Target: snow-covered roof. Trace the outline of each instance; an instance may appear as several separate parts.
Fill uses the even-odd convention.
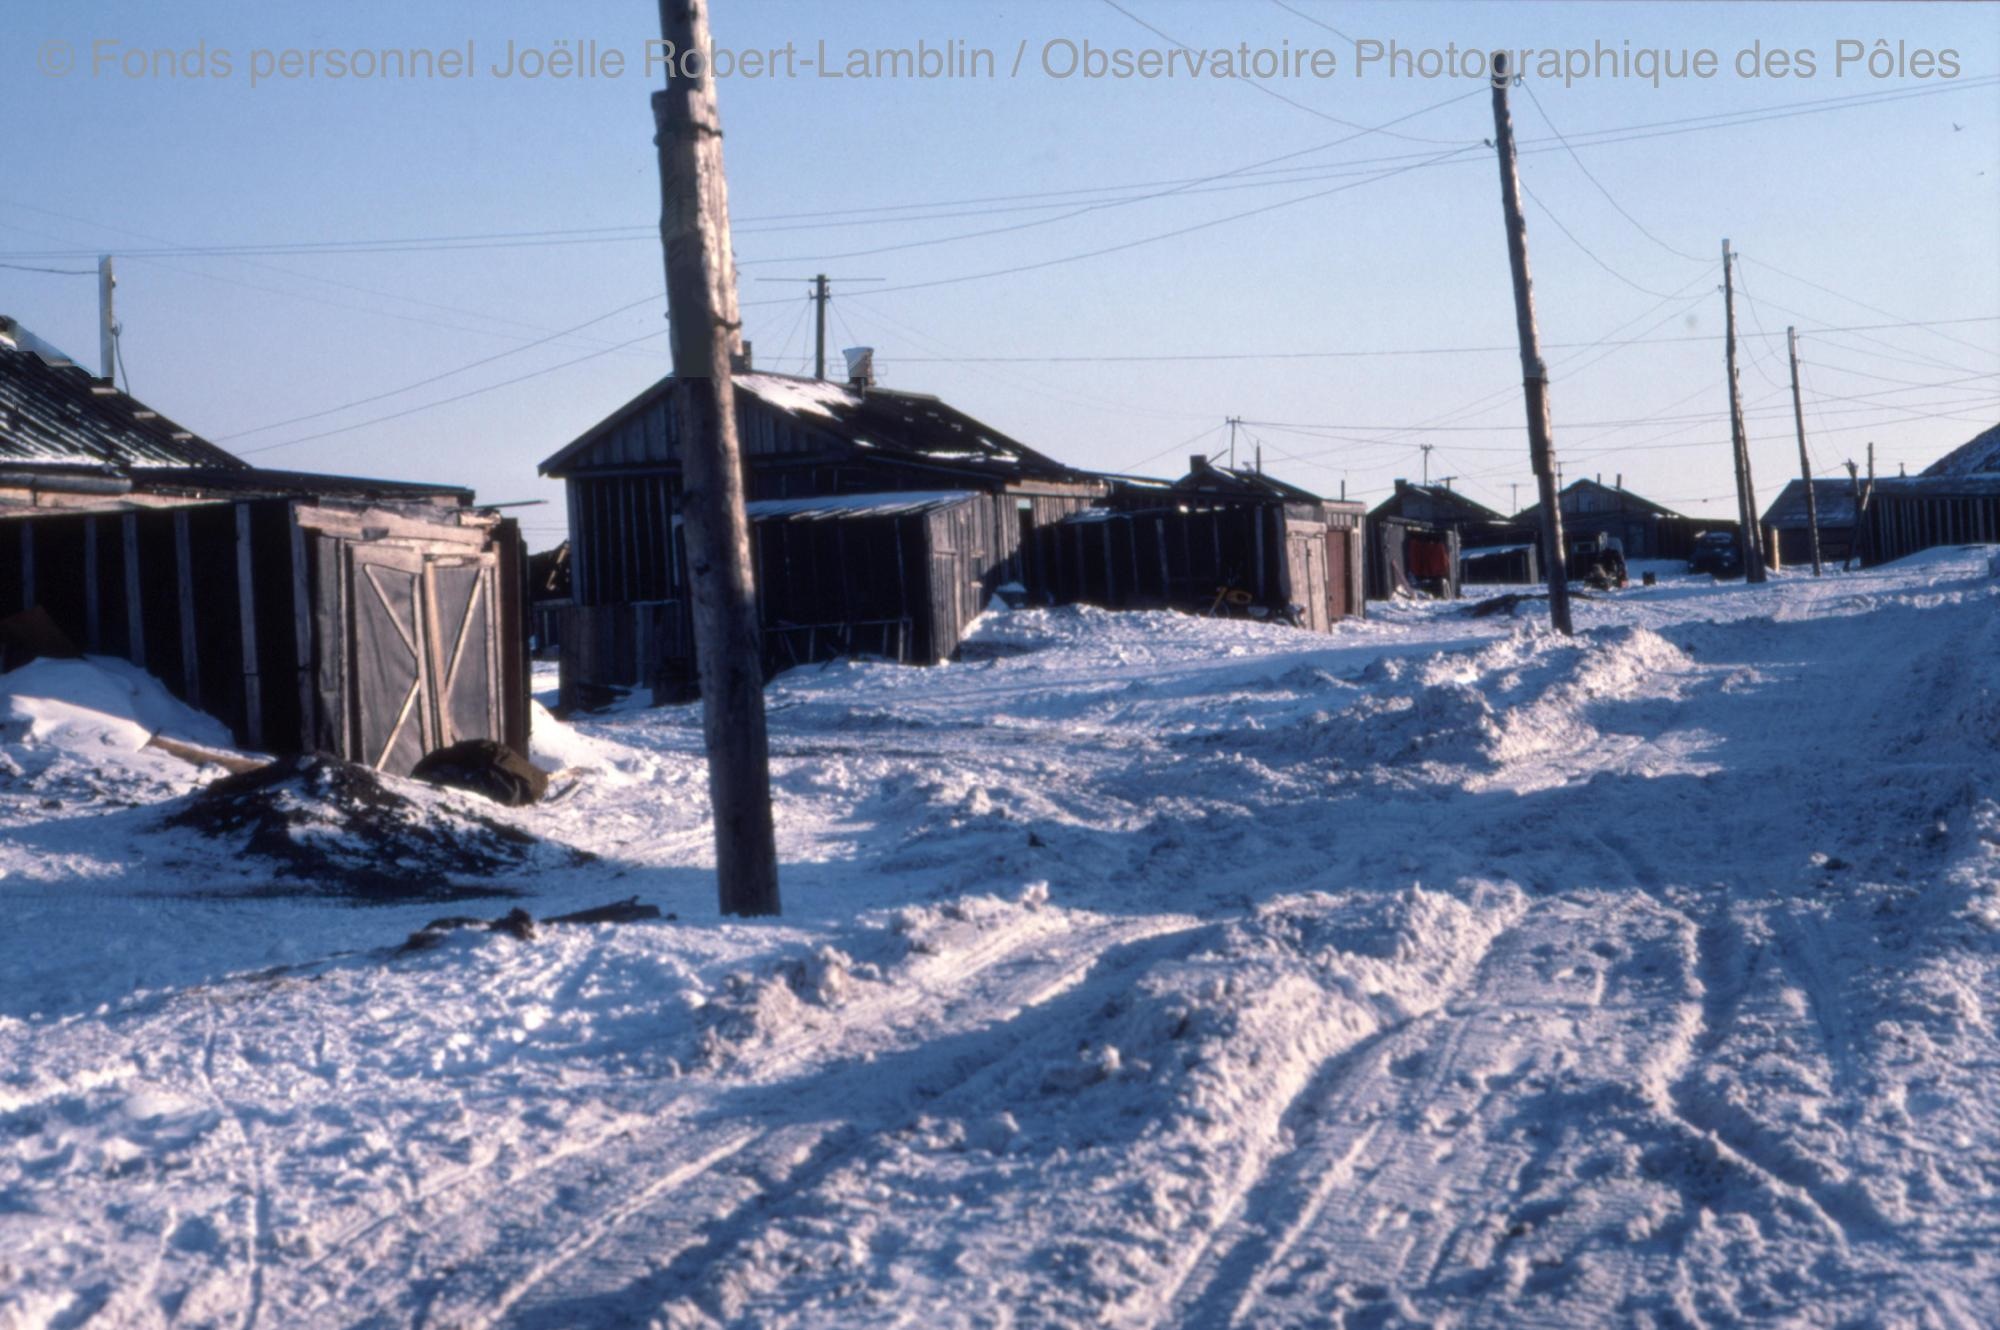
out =
[[[1854,505],[1851,480],[1842,479],[1816,479],[1813,483],[1819,523],[1823,527],[1851,527],[1854,522]],[[1804,529],[1809,523],[1803,480],[1792,479],[1767,508],[1763,520],[1766,525],[1787,529]]]
[[[1926,477],[1961,476],[2000,474],[2000,424],[1996,424],[1929,466],[1922,474]]]
[[[761,407],[790,418],[789,443],[780,450],[796,461],[802,447],[835,456],[843,452],[873,460],[972,476],[1065,483],[1091,482],[1098,478],[1042,454],[935,397],[924,394],[758,371],[741,371],[734,376],[745,457],[760,457],[759,432],[744,411]],[[542,473],[557,476],[603,466],[677,466],[671,394],[674,379],[661,379],[540,464]]]

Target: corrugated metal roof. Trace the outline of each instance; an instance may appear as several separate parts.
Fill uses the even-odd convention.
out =
[[[746,511],[751,520],[823,520],[847,517],[875,517],[917,514],[955,505],[981,496],[971,491],[913,491],[909,492],[880,492],[756,501],[746,504]]]
[[[0,316],[0,461],[54,466],[174,468],[248,469],[243,461],[179,426],[71,362],[9,318]]]
[[[841,383],[761,371],[741,371],[734,376],[739,413],[749,400],[790,417],[839,448],[855,450],[855,454],[970,477],[1071,483],[1096,481],[1096,475],[1060,463],[929,395],[875,387],[862,391]],[[674,379],[660,380],[539,465],[542,473],[559,476],[590,467],[593,450],[639,412],[668,412]]]

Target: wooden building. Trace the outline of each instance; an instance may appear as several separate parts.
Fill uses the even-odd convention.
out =
[[[1370,599],[1387,600],[1402,596],[1427,596],[1453,600],[1460,594],[1460,538],[1456,529],[1406,518],[1386,517],[1370,518],[1367,529],[1367,594]]]
[[[1618,540],[1626,559],[1686,559],[1691,554],[1695,538],[1703,531],[1733,529],[1735,522],[1690,518],[1623,488],[1621,483],[1605,487],[1599,479],[1579,479],[1562,488],[1559,496],[1565,540],[1572,543],[1582,537],[1608,535]],[[1514,516],[1515,524],[1539,531],[1539,504],[1531,505]]]
[[[39,606],[84,651],[122,656],[152,672],[183,700],[220,718],[245,746],[275,752],[324,751],[400,774],[435,747],[467,738],[494,738],[526,752],[529,702],[522,615],[523,553],[516,527],[457,488],[262,470],[197,437],[82,369],[10,320],[0,320],[0,615]]]
[[[1767,509],[1762,520],[1767,533],[1767,548],[1776,550],[1780,567],[1811,567],[1811,532],[1804,480],[1791,480]],[[1822,562],[1840,563],[1854,554],[1855,500],[1853,483],[1846,478],[1822,479],[1812,482],[1817,509]]]
[[[1858,540],[1860,557],[1866,565],[1885,563],[1928,548],[1951,545],[2000,543],[2000,472],[1968,475],[1926,475],[1877,479],[1860,516]]]
[[[864,381],[839,383],[745,370],[735,375],[737,420],[748,498],[754,502],[905,493],[970,495],[925,513],[890,514],[878,504],[838,510],[813,508],[811,518],[765,510],[759,558],[775,543],[828,540],[835,558],[846,540],[845,588],[892,580],[910,571],[871,536],[841,533],[905,529],[912,519],[963,524],[978,542],[948,551],[962,566],[962,596],[975,605],[1003,583],[1017,582],[1042,595],[1051,570],[1037,557],[1037,533],[1101,498],[1109,488],[1101,478],[1062,465],[931,396],[878,388]],[[690,652],[688,585],[678,542],[681,477],[670,377],[653,385],[544,462],[540,470],[565,482],[569,508],[572,606],[561,629],[564,696],[585,697],[605,689],[645,685],[680,692]],[[802,571],[798,561],[766,566],[759,583],[767,614],[810,627],[816,652],[843,611],[831,602],[815,607],[777,579]],[[970,617],[914,608],[922,598],[912,593],[907,659],[939,659],[957,646],[937,635]],[[811,595],[831,595],[836,582],[818,578]]]
[[[1538,528],[1513,521],[1445,485],[1416,484],[1397,478],[1392,495],[1370,511],[1369,521],[1376,526],[1393,521],[1406,522],[1400,560],[1395,549],[1385,548],[1382,553],[1388,561],[1379,589],[1390,595],[1398,585],[1411,590],[1409,566],[1412,555],[1407,539],[1438,540],[1445,530],[1455,534],[1459,548],[1456,566],[1458,584],[1537,582],[1541,579]],[[1413,555],[1419,566],[1434,562],[1428,552],[1419,548]],[[1433,573],[1426,579],[1434,585],[1441,580]]]
[[[1135,480],[1116,481],[1107,507],[1071,515],[1043,544],[1056,600],[1123,608],[1172,608],[1197,613],[1232,613],[1292,622],[1313,631],[1327,632],[1337,620],[1363,614],[1361,504],[1325,500],[1262,472],[1216,467],[1197,454],[1184,478],[1172,483]]]

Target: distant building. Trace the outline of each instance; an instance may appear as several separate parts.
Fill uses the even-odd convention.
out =
[[[1363,505],[1323,498],[1258,470],[1218,467],[1196,454],[1186,475],[1174,482],[1120,478],[1104,508],[1073,514],[1058,529],[1052,547],[1061,555],[1052,589],[1056,600],[1126,608],[1172,608],[1200,614],[1230,614],[1290,622],[1313,631],[1327,632],[1337,620],[1364,614]]]
[[[1939,545],[2000,542],[2000,424],[1987,429],[1913,477],[1898,476],[1858,482],[1865,495],[1857,521],[1856,482],[1847,478],[1814,481],[1824,560],[1844,560],[1850,556],[1871,566]],[[1763,515],[1766,526],[1774,530],[1787,566],[1810,562],[1803,482],[1794,480]]]
[[[1763,515],[1763,525],[1775,540],[1781,567],[1811,567],[1811,530],[1804,480],[1793,479],[1784,488]],[[1855,506],[1852,481],[1845,479],[1815,479],[1812,487],[1817,509],[1822,562],[1843,562],[1854,552]]]
[[[1410,589],[1410,538],[1437,543],[1447,531],[1458,541],[1457,583],[1492,583],[1539,582],[1538,529],[1518,523],[1446,486],[1416,484],[1397,478],[1393,494],[1369,512],[1370,527],[1387,532],[1390,523],[1400,523],[1402,578],[1395,576],[1397,538],[1386,537],[1376,542],[1381,548],[1378,561],[1386,561],[1377,588],[1383,596]],[[1426,556],[1420,549],[1414,557],[1422,565]]]
[[[1621,484],[1606,487],[1599,479],[1574,480],[1560,491],[1559,501],[1565,540],[1572,543],[1581,537],[1607,535],[1618,540],[1627,559],[1684,559],[1689,556],[1695,537],[1705,530],[1732,529],[1736,523],[1688,517],[1623,488]],[[1515,524],[1539,530],[1540,503],[1525,508],[1513,518]]]
[[[887,622],[910,625],[893,657],[927,661],[951,654],[973,608],[1005,582],[1045,589],[1063,552],[1041,538],[1063,517],[1102,498],[1109,488],[1101,478],[1057,462],[931,396],[876,387],[864,379],[842,383],[746,370],[735,375],[738,434],[757,537],[754,547],[769,669],[853,650],[880,651]],[[686,690],[693,676],[689,587],[680,532],[681,464],[670,377],[659,381],[542,463],[542,472],[565,481],[569,511],[572,606],[561,629],[563,696],[573,704],[602,695],[605,689],[643,685],[672,694]],[[929,563],[912,567],[913,551],[867,533],[894,535],[919,517],[927,531],[949,523],[955,534],[927,546]],[[915,512],[897,495],[954,495],[950,503]],[[847,500],[794,511],[753,506],[787,499]],[[900,587],[895,604],[883,605],[874,592]],[[808,570],[818,591],[809,599],[799,593]],[[806,544],[814,549],[810,570],[799,559]]]
[[[522,617],[523,551],[515,523],[478,506],[463,488],[257,469],[90,374],[10,319],[0,318],[0,616],[39,607],[82,650],[125,657],[149,670],[187,703],[216,715],[248,747],[275,752],[325,751],[400,775],[435,748],[466,738],[493,738],[526,753],[529,703]]]

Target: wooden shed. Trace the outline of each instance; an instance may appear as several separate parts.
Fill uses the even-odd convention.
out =
[[[1460,540],[1458,530],[1401,517],[1371,518],[1368,529],[1367,593],[1370,599],[1387,600],[1400,595],[1426,595],[1447,599],[1457,598],[1460,590]]]
[[[1055,599],[1121,608],[1163,607],[1198,613],[1238,613],[1290,622],[1313,631],[1327,632],[1337,620],[1363,614],[1361,539],[1364,509],[1358,504],[1325,500],[1261,472],[1217,467],[1196,456],[1186,477],[1171,483],[1130,479],[1117,482],[1105,508],[1073,514],[1042,542],[1041,557],[1051,569]]]
[[[1103,497],[1109,486],[1096,476],[1063,465],[931,396],[879,388],[867,382],[840,383],[744,370],[735,376],[737,421],[748,498],[754,502],[910,493],[963,495],[942,519],[977,527],[981,541],[961,550],[982,597],[1008,581],[1039,588],[1051,572],[1035,555],[1034,534]],[[676,544],[682,485],[671,377],[661,380],[542,463],[542,472],[564,480],[569,504],[572,604],[561,629],[565,696],[640,685],[681,687],[689,619],[688,585]],[[840,601],[812,604],[843,584],[796,560],[762,560],[759,594],[785,606],[789,623],[845,623],[850,614]],[[845,573],[855,584],[895,576],[899,564],[856,562]],[[826,538],[867,525],[856,510],[838,518],[818,508],[807,523],[831,521]],[[909,659],[939,659],[957,644],[911,640]],[[820,536],[774,529],[768,538],[779,542],[817,540]]]
[[[524,645],[522,548],[514,523],[474,506],[464,489],[257,469],[177,426],[7,322],[0,325],[0,615],[38,606],[84,651],[122,656],[149,670],[189,704],[214,714],[248,747],[275,752],[324,751],[396,773],[407,772],[425,752],[463,738],[495,738],[525,753],[528,740],[528,687]]]

